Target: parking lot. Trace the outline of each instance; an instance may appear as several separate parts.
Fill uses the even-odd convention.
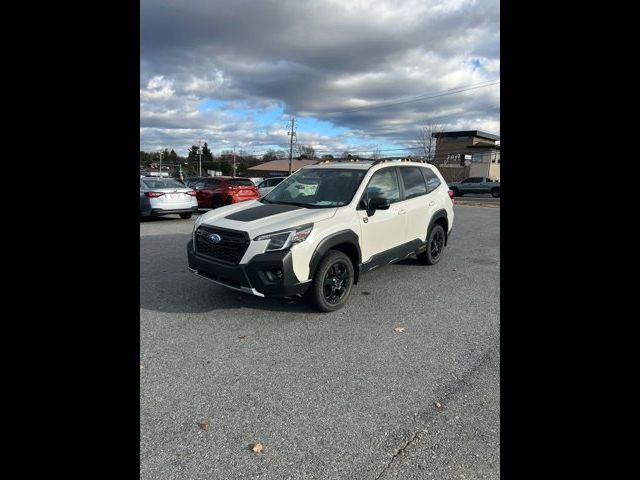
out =
[[[141,479],[332,479],[499,478],[500,340],[500,208],[458,205],[450,243],[440,263],[428,268],[411,259],[365,274],[354,288],[346,308],[334,313],[320,314],[302,300],[264,299],[236,292],[192,275],[187,269],[186,246],[196,216],[187,221],[172,217],[140,222],[140,473]],[[253,453],[249,446],[259,441],[264,446],[262,453]],[[206,431],[197,424],[205,419],[210,423]]]

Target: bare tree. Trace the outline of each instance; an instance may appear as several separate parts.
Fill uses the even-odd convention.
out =
[[[431,123],[421,128],[418,140],[420,146],[428,163],[432,163],[435,157],[436,151],[437,138],[440,133],[442,133],[442,125]]]
[[[376,145],[376,147],[373,151],[371,157],[373,159],[379,159],[382,157],[381,152],[381,151],[378,145]]]
[[[294,151],[295,155],[300,159],[307,159],[311,160],[316,158],[315,150],[311,145],[294,144]]]

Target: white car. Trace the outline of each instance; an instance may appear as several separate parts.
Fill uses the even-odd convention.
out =
[[[186,219],[190,218],[194,212],[198,211],[198,205],[195,191],[176,180],[171,178],[147,177],[140,177],[140,218],[153,217],[171,214],[178,214],[181,218]]]
[[[293,296],[307,293],[320,311],[334,311],[344,306],[352,288],[360,279],[361,274],[416,254],[421,263],[431,265],[439,263],[454,222],[452,194],[438,170],[429,164],[410,161],[379,160],[354,162],[325,162],[304,167],[288,177],[263,198],[223,207],[206,213],[196,220],[187,249],[189,268],[195,274],[227,287],[259,296]]]
[[[280,182],[281,182],[288,177],[275,177],[269,178],[264,180],[258,184],[259,193],[260,197],[263,197],[276,187]]]

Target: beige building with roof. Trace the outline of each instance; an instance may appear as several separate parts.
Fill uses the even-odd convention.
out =
[[[289,159],[282,159],[280,160],[275,160],[267,162],[251,167],[247,169],[248,176],[266,178],[280,176],[289,176]],[[307,165],[317,164],[318,160],[302,160],[292,159],[292,173]]]

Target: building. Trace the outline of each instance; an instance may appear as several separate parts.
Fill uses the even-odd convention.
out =
[[[436,141],[436,151],[433,164],[437,166],[447,181],[458,180],[470,176],[480,176],[500,180],[500,151],[499,136],[476,130],[474,131],[463,131],[441,132],[432,134]]]
[[[283,159],[281,160],[276,160],[270,161],[251,167],[247,168],[247,176],[264,178],[268,177],[285,176],[289,175],[289,159]],[[307,165],[315,164],[319,160],[300,160],[292,159],[292,173]]]

